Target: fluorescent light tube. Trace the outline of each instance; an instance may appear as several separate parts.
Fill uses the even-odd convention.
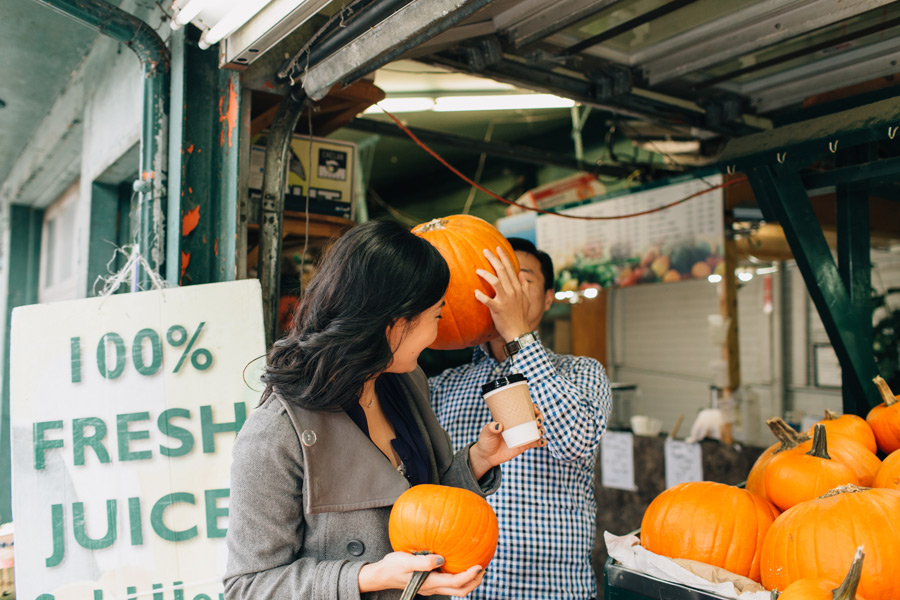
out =
[[[206,7],[210,0],[190,0],[187,4],[178,11],[170,22],[170,26],[172,30],[176,30],[186,25],[199,15],[200,12]]]
[[[434,112],[494,110],[538,109],[545,108],[570,108],[576,104],[573,100],[548,94],[507,94],[501,95],[449,96],[435,98]]]
[[[270,0],[242,0],[237,6],[233,8],[218,22],[204,33],[198,44],[201,49],[206,49],[217,43],[222,39],[230,34],[248,21],[270,2]]]

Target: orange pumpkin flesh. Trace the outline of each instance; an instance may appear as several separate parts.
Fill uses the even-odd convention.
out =
[[[482,252],[486,249],[497,255],[497,246],[502,247],[517,273],[519,269],[518,261],[509,243],[497,229],[482,219],[468,215],[452,215],[418,225],[412,229],[413,233],[425,239],[437,248],[447,262],[450,270],[450,282],[445,297],[445,304],[439,324],[437,338],[430,348],[440,350],[464,349],[484,343],[497,335],[489,309],[476,299],[474,292],[480,290],[489,297],[494,297],[494,288],[476,274],[476,269],[481,269],[494,273],[494,268]]]
[[[483,498],[468,490],[447,486],[425,484],[412,487],[401,495],[393,506],[389,520],[389,539],[394,550],[412,553],[432,553],[441,555],[446,561],[440,570],[449,573],[460,573],[476,565],[487,567],[495,552],[499,533],[498,524],[494,511]]]
[[[854,549],[862,545],[867,553],[857,594],[869,600],[897,600],[900,596],[900,579],[893,574],[900,556],[900,491],[896,490],[842,486],[821,497],[798,504],[781,514],[771,526],[763,544],[761,563],[762,584],[768,589],[784,590],[794,581],[806,578],[840,582],[853,558]]]
[[[871,453],[877,453],[877,444],[874,433],[867,421],[858,415],[850,414],[846,414],[840,415],[830,410],[825,410],[825,418],[817,423],[825,426],[830,440],[834,435],[839,435],[852,438],[864,445]],[[811,428],[809,432],[811,435]]]
[[[859,481],[851,469],[839,461],[831,458],[827,451],[827,437],[823,425],[816,425],[811,449],[808,453],[798,452],[784,453],[774,458],[766,470],[765,477],[767,494],[774,505],[783,511],[797,504],[817,497],[838,486],[849,484],[858,485]]]
[[[900,404],[897,397],[892,392],[886,381],[880,376],[876,376],[873,380],[878,387],[884,401],[870,410],[866,418],[874,433],[879,449],[887,455],[900,448]]]
[[[779,595],[778,600],[866,600],[856,593],[862,570],[862,564],[864,557],[863,548],[859,547],[856,551],[853,562],[850,567],[849,571],[841,584],[836,584],[830,581],[815,579],[801,579],[793,582]]]
[[[774,435],[779,440],[760,455],[751,468],[744,488],[769,501],[766,491],[764,475],[767,467],[776,455],[795,449],[803,443],[811,439],[811,435],[798,433],[780,417],[774,417],[767,420],[767,424]]]
[[[873,480],[872,487],[879,488],[886,488],[900,490],[900,449],[889,454],[882,463],[876,472]]]
[[[644,548],[657,554],[673,558],[686,558],[721,567],[729,571],[759,581],[760,552],[764,537],[778,512],[768,502],[744,489],[715,482],[693,482],[676,485],[654,498],[643,517],[641,527],[641,543]]]

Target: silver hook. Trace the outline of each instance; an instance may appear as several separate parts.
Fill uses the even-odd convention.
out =
[[[735,165],[729,165],[727,166],[726,167],[726,173],[729,175],[733,175],[735,172]]]
[[[888,130],[888,135],[889,139],[893,140],[900,126],[890,127],[889,125]]]
[[[838,144],[839,140],[834,140],[833,142],[829,142],[828,147],[831,153],[835,154],[838,146]]]
[[[786,157],[786,152],[782,153],[776,153],[776,158],[779,164],[783,164]]]

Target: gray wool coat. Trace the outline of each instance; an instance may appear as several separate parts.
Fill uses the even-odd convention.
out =
[[[226,600],[357,600],[386,600],[400,598],[400,589],[361,595],[358,588],[358,572],[365,563],[378,561],[392,551],[388,536],[388,522],[392,504],[410,485],[345,412],[306,411],[273,393],[245,422],[238,435],[233,452],[229,525],[226,539],[228,555],[224,584]],[[468,447],[454,454],[447,434],[438,423],[429,403],[427,381],[421,370],[399,377],[411,410],[417,422],[431,460],[432,482],[469,489],[483,496],[494,492],[500,484],[499,467],[486,474],[480,483],[476,481],[468,461]]]

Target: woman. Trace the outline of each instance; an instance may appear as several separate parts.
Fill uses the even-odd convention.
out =
[[[264,380],[266,387],[260,404],[242,427],[233,452],[226,594],[229,600],[257,598],[317,599],[374,598],[397,598],[414,571],[431,570],[444,563],[438,555],[415,556],[390,550],[387,525],[392,504],[411,484],[438,483],[466,488],[486,496],[499,487],[499,464],[542,442],[510,450],[502,440],[500,423],[486,424],[477,441],[453,455],[447,434],[440,427],[430,407],[426,378],[416,364],[420,352],[434,341],[450,271],[434,247],[394,222],[374,221],[353,228],[332,246],[306,290],[290,333],[272,347]],[[418,594],[464,596],[480,583],[484,571],[477,565],[460,574],[431,573]]]

